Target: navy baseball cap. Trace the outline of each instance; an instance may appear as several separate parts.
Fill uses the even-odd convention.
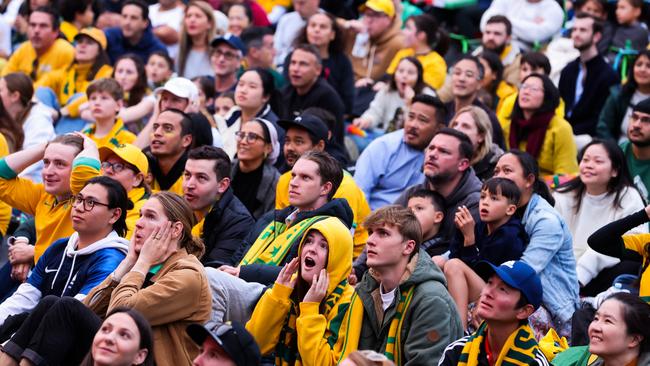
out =
[[[542,304],[543,290],[540,278],[532,267],[522,261],[511,261],[505,262],[498,266],[486,261],[481,261],[476,265],[475,270],[478,275],[487,281],[494,273],[503,281],[510,286],[520,291],[529,303],[536,309]]]
[[[215,47],[222,43],[225,43],[230,46],[230,47],[241,51],[242,55],[246,55],[247,50],[240,38],[230,33],[228,33],[221,36],[217,37],[213,39],[210,43],[211,47]]]
[[[186,332],[196,344],[202,345],[207,337],[211,337],[228,355],[237,366],[259,366],[261,361],[261,355],[260,350],[252,335],[248,332],[242,324],[227,322],[222,324],[212,331],[208,330],[205,326],[198,324],[191,324],[186,328]]]
[[[287,131],[289,128],[296,127],[306,130],[317,138],[317,140],[323,140],[326,144],[328,140],[328,129],[324,121],[320,118],[314,115],[310,114],[303,114],[298,116],[292,120],[279,120],[278,124]]]

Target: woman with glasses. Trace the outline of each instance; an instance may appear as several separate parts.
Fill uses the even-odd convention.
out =
[[[253,120],[256,118],[262,118],[273,123],[279,134],[279,140],[284,141],[284,131],[277,125],[278,117],[273,110],[278,110],[277,97],[272,74],[266,70],[259,68],[253,68],[245,71],[239,78],[235,91],[235,107],[231,108],[229,113],[224,117],[215,114],[214,117],[217,124],[217,128],[223,139],[224,143],[223,150],[233,159],[237,151],[237,140],[235,135],[245,123]]]
[[[31,340],[39,334],[30,325],[36,317],[40,318],[42,312],[49,309],[52,299],[66,296],[81,300],[97,285],[113,272],[123,260],[128,250],[128,241],[122,238],[126,230],[125,218],[128,202],[125,190],[117,181],[107,177],[96,177],[89,180],[82,190],[69,198],[69,204],[72,208],[70,214],[74,231],[70,237],[57,240],[43,254],[26,282],[19,287],[17,291],[0,305],[0,324],[19,330],[4,347],[0,364],[5,365],[8,357],[18,363]],[[37,359],[29,358],[31,362],[38,364]],[[47,304],[38,304],[42,301]]]
[[[275,188],[280,175],[274,166],[280,152],[277,130],[271,122],[257,117],[254,121],[245,123],[236,134],[237,144],[237,158],[233,160],[232,179],[231,185],[235,194],[256,220],[265,213],[273,209],[275,205]]]
[[[578,174],[577,156],[577,148],[575,143],[571,126],[563,117],[557,115],[555,111],[560,101],[559,92],[550,79],[545,75],[533,73],[526,77],[522,82],[519,94],[511,115],[500,119],[507,148],[525,151],[534,157],[537,161],[542,175]]]
[[[211,316],[211,295],[205,271],[199,260],[205,250],[202,242],[191,234],[191,229],[195,223],[193,212],[185,200],[176,194],[168,192],[160,192],[153,195],[144,205],[126,256],[112,273],[84,297],[83,303],[68,297],[59,299],[47,298],[48,306],[37,307],[17,334],[34,334],[21,355],[44,361],[52,365],[77,365],[91,347],[94,334],[99,330],[103,318],[117,308],[126,307],[140,311],[152,326],[155,352],[155,362],[159,366],[189,365],[198,352],[198,348],[184,332],[189,323],[205,323]],[[12,352],[11,359],[18,360]]]
[[[87,136],[79,133],[77,135],[84,139],[83,150],[77,155],[89,164],[74,164],[71,175],[73,180],[87,179],[101,175],[107,176],[116,180],[123,186],[127,193],[129,200],[133,203],[133,207],[127,210],[126,222],[127,230],[125,238],[130,240],[135,228],[135,224],[139,217],[141,208],[149,197],[151,192],[145,180],[149,165],[146,155],[137,147],[131,144],[109,145],[98,148],[95,142]]]

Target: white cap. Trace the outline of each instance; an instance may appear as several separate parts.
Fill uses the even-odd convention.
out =
[[[188,99],[191,105],[193,103],[198,103],[199,96],[199,92],[197,86],[190,80],[186,78],[180,77],[174,77],[169,80],[161,87],[155,89],[154,93],[157,97],[162,91],[167,91],[173,94],[178,97]]]

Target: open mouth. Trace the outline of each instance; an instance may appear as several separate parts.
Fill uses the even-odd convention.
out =
[[[311,269],[311,268],[315,267],[316,263],[314,259],[308,256],[307,255],[304,259],[304,264],[307,269]]]

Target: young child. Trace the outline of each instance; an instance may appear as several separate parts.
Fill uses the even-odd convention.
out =
[[[105,78],[97,80],[90,84],[86,91],[89,104],[90,111],[95,122],[81,132],[89,137],[100,147],[111,144],[115,146],[135,141],[136,136],[125,128],[122,119],[117,116],[123,104],[123,91],[118,82],[113,79]]]
[[[166,52],[160,51],[155,51],[150,55],[145,67],[148,85],[151,90],[164,85],[166,81],[172,77],[174,73],[174,60],[168,56]]]
[[[235,106],[234,92],[226,92],[223,93],[215,99],[214,104],[215,116],[225,117],[227,115],[231,108]]]
[[[437,236],[442,222],[444,218],[444,199],[439,193],[426,189],[422,189],[412,192],[407,199],[407,207],[411,209],[419,221],[422,230],[423,238],[423,242],[419,245],[423,249],[432,257],[445,253],[448,249],[448,243],[444,242],[441,237]]]
[[[625,48],[628,41],[630,41],[632,49],[637,50],[641,50],[645,49],[648,43],[648,30],[639,21],[642,13],[642,9],[644,5],[644,0],[618,0],[616,6],[616,16],[618,24],[614,33],[610,46],[618,48]],[[611,64],[616,59],[616,52],[610,51],[607,57]]]
[[[464,327],[467,327],[467,314],[468,304],[478,299],[485,282],[474,270],[478,262],[485,260],[497,265],[510,260],[519,260],[528,242],[528,237],[520,220],[514,216],[521,193],[516,185],[511,180],[503,178],[491,178],[484,183],[481,192],[479,207],[480,220],[477,225],[466,207],[459,207],[455,217],[455,223],[464,238],[463,247],[450,248],[450,260],[444,264],[444,272],[448,283],[449,291],[457,306]]]
[[[214,78],[207,76],[199,76],[192,79],[192,81],[196,86],[199,92],[199,111],[207,118],[211,125],[211,126],[216,128],[216,123],[213,116],[214,114],[214,105],[216,94],[216,90],[214,84]]]
[[[313,224],[302,238],[297,257],[283,267],[273,287],[265,293],[257,304],[246,327],[258,343],[262,355],[276,354],[275,365],[336,365],[348,355],[342,352],[347,341],[349,312],[343,313],[349,306],[354,290],[347,282],[352,267],[352,237],[348,228],[337,217],[329,217]],[[355,339],[348,339],[352,343],[359,342]]]

